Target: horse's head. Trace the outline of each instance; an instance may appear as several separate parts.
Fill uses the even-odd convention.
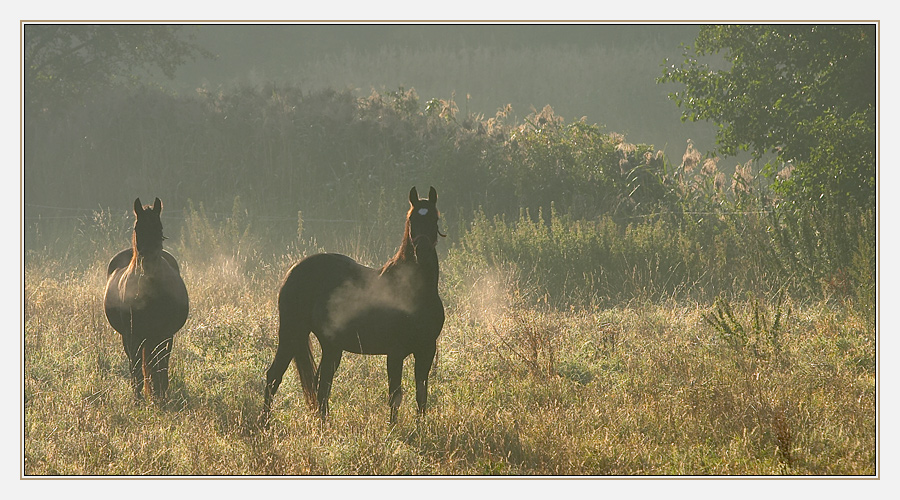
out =
[[[434,187],[430,188],[428,199],[419,199],[416,188],[414,187],[410,190],[409,197],[410,207],[407,217],[407,223],[409,239],[413,246],[417,248],[422,245],[427,245],[426,248],[432,248],[436,247],[438,235],[445,236],[439,232],[438,227],[439,212],[436,207],[437,195]]]
[[[156,198],[153,205],[143,206],[137,197],[134,203],[134,211],[136,218],[134,229],[133,238],[134,245],[138,252],[144,255],[157,253],[162,250],[162,242],[165,238],[163,235],[160,217],[162,206],[160,199]]]

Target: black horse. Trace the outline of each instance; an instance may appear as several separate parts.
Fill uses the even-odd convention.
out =
[[[135,222],[131,247],[120,252],[108,263],[107,274],[108,278],[104,300],[105,313],[111,326],[121,334],[124,348],[129,359],[133,390],[137,400],[142,398],[141,389],[161,400],[165,400],[168,383],[168,366],[174,335],[184,324],[188,315],[188,295],[175,258],[162,248],[163,237],[160,216],[163,203],[157,198],[152,206],[142,206],[138,198],[134,203]]]
[[[279,293],[279,341],[275,358],[267,371],[264,404],[264,419],[268,418],[273,398],[292,359],[296,364],[305,396],[310,406],[318,409],[323,420],[328,412],[328,400],[334,375],[345,351],[362,354],[386,355],[389,387],[390,422],[395,423],[402,398],[401,378],[404,359],[411,354],[415,357],[416,396],[419,414],[423,416],[426,408],[428,378],[436,350],[436,342],[444,323],[444,308],[438,293],[439,268],[436,250],[438,227],[437,194],[432,186],[428,199],[420,199],[414,186],[409,193],[409,207],[402,242],[395,256],[380,269],[366,267],[343,255],[327,253],[313,255],[302,260],[289,270]],[[313,365],[309,333],[315,333],[321,347],[322,355],[317,371]]]

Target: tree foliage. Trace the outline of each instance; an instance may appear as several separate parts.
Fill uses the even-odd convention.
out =
[[[693,49],[684,46],[685,61],[679,66],[671,65],[666,68],[660,82],[679,82],[684,88],[669,95],[683,109],[683,120],[709,120],[720,126],[717,135],[718,153],[731,156],[740,150],[749,150],[758,158],[767,153],[775,153],[777,162],[769,165],[768,174],[776,174],[776,165],[791,165],[778,179],[777,189],[797,201],[828,201],[869,206],[874,203],[876,126],[876,26],[867,25],[731,25],[702,27]]]
[[[24,73],[26,106],[38,109],[54,109],[76,101],[91,92],[112,84],[137,82],[139,75],[157,69],[171,79],[177,68],[191,58],[211,55],[181,36],[179,26],[165,25],[97,25],[31,24],[24,27]]]

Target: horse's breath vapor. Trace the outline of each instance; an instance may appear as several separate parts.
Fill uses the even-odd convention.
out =
[[[351,320],[365,314],[369,310],[393,310],[398,315],[404,314],[410,316],[413,312],[413,298],[410,294],[414,277],[408,268],[400,268],[395,273],[395,280],[390,285],[374,276],[358,281],[348,281],[336,289],[329,299],[326,307],[329,324],[329,328],[339,330],[346,327]]]
[[[464,309],[467,316],[484,325],[497,325],[513,304],[513,298],[509,291],[514,289],[515,276],[511,270],[498,268],[491,268],[477,274],[477,278],[465,284],[466,299],[459,302]]]

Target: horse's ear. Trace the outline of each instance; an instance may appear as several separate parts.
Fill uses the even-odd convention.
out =
[[[134,211],[136,215],[142,212],[143,212],[143,207],[141,203],[139,198],[136,198],[134,202]]]
[[[409,201],[411,205],[414,205],[419,200],[416,188],[413,186],[410,191],[409,196]]]
[[[156,196],[153,207],[153,211],[157,213],[157,214],[161,213],[162,208],[162,204],[161,200],[157,197]]]
[[[432,187],[430,187],[428,200],[433,204],[436,204],[437,198],[437,194],[435,189],[432,185]]]

